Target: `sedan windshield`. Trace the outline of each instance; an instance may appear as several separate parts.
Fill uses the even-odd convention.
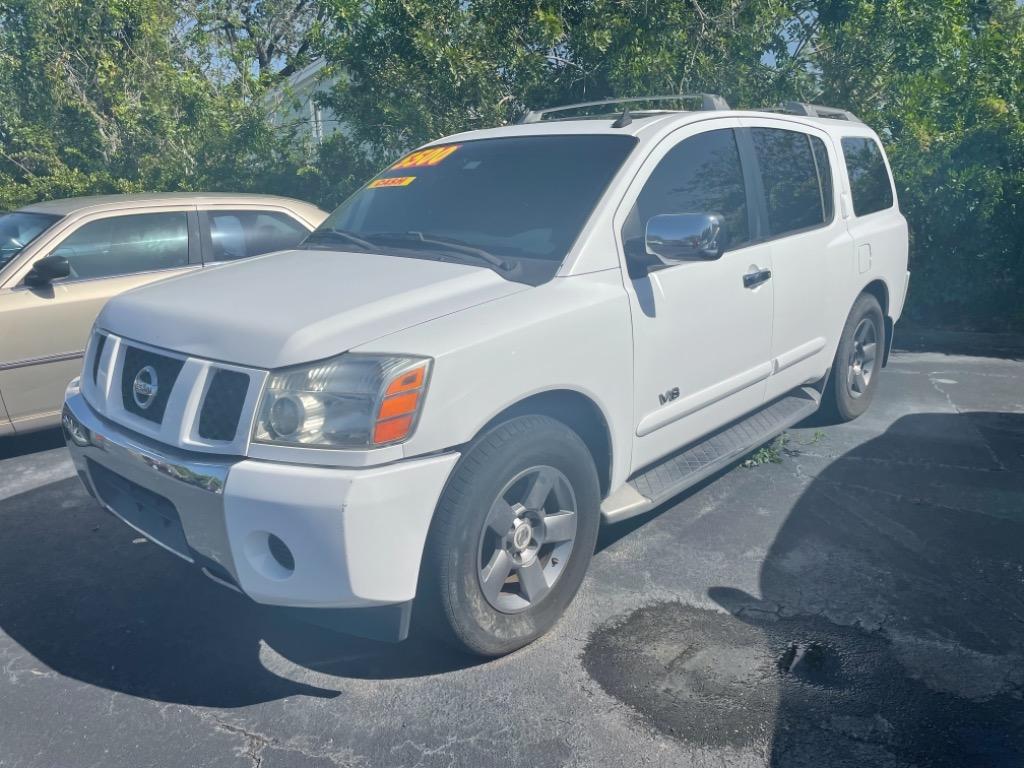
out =
[[[609,135],[554,135],[487,139],[435,146],[413,152],[381,173],[339,207],[306,241],[309,246],[458,261],[490,268],[510,279],[539,284],[554,275],[610,181],[636,143],[634,137]]]
[[[0,271],[10,262],[28,245],[47,229],[59,220],[59,216],[27,212],[13,212],[11,213],[0,213]]]

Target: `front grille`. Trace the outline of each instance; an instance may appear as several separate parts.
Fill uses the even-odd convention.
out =
[[[172,502],[165,497],[127,479],[88,458],[88,471],[98,495],[114,512],[153,540],[186,557],[190,557],[190,551],[178,513]]]
[[[200,414],[198,432],[199,436],[207,440],[230,441],[235,438],[242,409],[244,405],[251,377],[244,373],[222,369],[218,369],[211,380]]]
[[[128,347],[125,352],[123,363],[121,387],[123,406],[129,412],[158,424],[162,422],[167,403],[176,380],[184,364],[182,360],[169,357],[134,347]],[[140,396],[137,401],[134,390],[136,381],[142,371],[151,367],[151,375],[141,377],[142,381],[153,384],[152,373],[155,373],[156,391],[150,397]]]

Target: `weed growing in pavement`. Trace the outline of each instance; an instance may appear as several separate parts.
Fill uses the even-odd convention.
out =
[[[786,433],[781,434],[770,443],[759,448],[741,463],[741,467],[750,468],[770,463],[775,464],[782,463],[785,456],[798,456],[801,450],[790,446],[794,445],[805,446],[815,444],[825,437],[825,433],[818,429],[808,441],[795,441]]]

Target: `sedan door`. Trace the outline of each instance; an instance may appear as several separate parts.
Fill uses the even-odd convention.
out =
[[[635,357],[635,402],[636,432],[633,469],[644,466],[761,405],[769,372],[773,301],[770,247],[753,243],[757,228],[751,196],[752,185],[736,137],[737,120],[718,119],[682,129],[656,148],[635,181],[616,217],[630,276],[627,286],[631,304]],[[723,222],[720,244],[725,250],[718,258],[652,265],[645,244],[646,225],[655,215],[686,214],[715,214]]]
[[[5,331],[0,341],[0,387],[9,416],[16,431],[25,431],[57,423],[67,382],[81,372],[81,361],[91,326],[106,300],[125,290],[200,266],[197,219],[193,206],[102,213],[86,220],[55,241],[41,248],[34,261],[47,256],[63,256],[69,260],[70,276],[41,287],[25,285],[29,264],[0,293],[0,325]]]

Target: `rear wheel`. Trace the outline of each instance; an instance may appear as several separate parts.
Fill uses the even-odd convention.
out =
[[[865,412],[873,399],[877,386],[878,375],[881,371],[885,342],[885,329],[882,311],[877,299],[869,294],[861,294],[856,301],[844,327],[823,399],[822,407],[835,421],[845,422],[856,418]]]
[[[565,425],[546,416],[516,417],[485,432],[470,445],[457,466],[440,501],[431,530],[421,578],[421,598],[416,610],[446,639],[477,655],[491,656],[503,655],[531,642],[552,627],[576,594],[590,561],[598,533],[599,482],[592,458],[582,440]]]

